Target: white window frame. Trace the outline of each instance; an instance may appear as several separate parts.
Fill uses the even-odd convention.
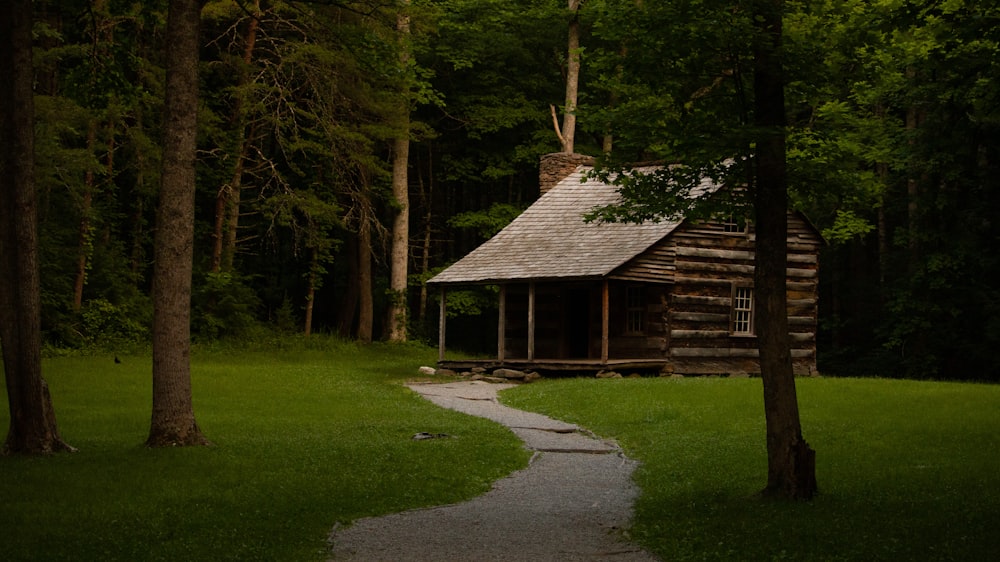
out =
[[[734,284],[732,292],[731,321],[730,325],[732,335],[741,336],[753,336],[755,333],[754,293],[752,285],[738,284]]]

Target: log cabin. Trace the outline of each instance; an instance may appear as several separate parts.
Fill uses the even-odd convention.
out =
[[[673,374],[757,375],[760,371],[755,330],[753,288],[755,236],[752,224],[684,219],[641,223],[604,223],[584,221],[584,213],[621,200],[616,187],[588,176],[594,160],[578,154],[554,153],[542,157],[540,169],[540,198],[495,236],[427,282],[440,288],[439,367],[463,370],[474,367],[581,373],[605,370]],[[816,348],[819,233],[801,213],[788,212],[787,292],[791,351],[796,375],[816,374]],[[446,359],[446,292],[449,287],[476,284],[497,285],[499,295],[496,358],[486,361],[450,361]],[[704,179],[697,189],[715,193],[721,186]]]

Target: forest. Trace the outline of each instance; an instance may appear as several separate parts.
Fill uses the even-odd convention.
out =
[[[609,169],[650,161],[706,166],[753,153],[753,35],[750,3],[737,0],[207,0],[201,7],[192,332],[195,341],[260,337],[261,333],[333,333],[362,341],[434,340],[438,308],[424,281],[498,231],[538,196],[538,159],[565,148],[558,121],[576,119],[575,152],[596,156]],[[1000,257],[1000,5],[994,1],[954,0],[785,0],[783,37],[790,202],[822,232],[819,369],[822,374],[1000,381]],[[121,349],[149,343],[155,214],[160,179],[166,67],[167,0],[35,0],[33,17],[36,186],[39,198],[42,329],[46,349]],[[492,329],[489,289],[449,293],[448,313],[465,316],[469,334]],[[566,104],[567,71],[579,60],[578,103]]]

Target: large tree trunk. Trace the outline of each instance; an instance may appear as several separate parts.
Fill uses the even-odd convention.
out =
[[[756,225],[757,231],[755,285],[758,344],[763,382],[768,462],[768,480],[764,495],[795,499],[810,499],[816,491],[815,454],[802,437],[788,333],[787,299],[787,185],[783,72],[780,52],[782,28],[783,0],[760,0],[754,4],[758,35],[755,47],[754,104],[757,132],[757,179],[755,189]]]
[[[41,374],[41,309],[37,227],[37,196],[34,183],[34,126],[32,36],[32,2],[28,0],[13,0],[0,4],[0,106],[0,187],[0,338],[10,414],[9,428],[2,454],[22,453],[39,454],[72,449],[59,436],[48,388]]]
[[[153,276],[153,407],[148,446],[208,444],[196,423],[193,410],[190,371],[190,310],[193,262],[196,134],[197,125],[200,0],[170,0],[166,36],[167,56],[162,175],[156,218],[155,257]]]

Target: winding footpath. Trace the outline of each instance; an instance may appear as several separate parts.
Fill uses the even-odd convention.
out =
[[[369,562],[592,561],[652,562],[659,559],[625,539],[623,531],[630,524],[633,503],[639,492],[630,477],[638,462],[626,458],[615,443],[598,439],[580,427],[537,414],[506,407],[497,401],[497,392],[514,385],[465,381],[441,384],[412,384],[410,388],[439,406],[488,419],[509,427],[535,453],[528,467],[496,482],[490,492],[467,502],[362,519],[348,527],[334,529],[330,536],[332,560],[356,560]]]

